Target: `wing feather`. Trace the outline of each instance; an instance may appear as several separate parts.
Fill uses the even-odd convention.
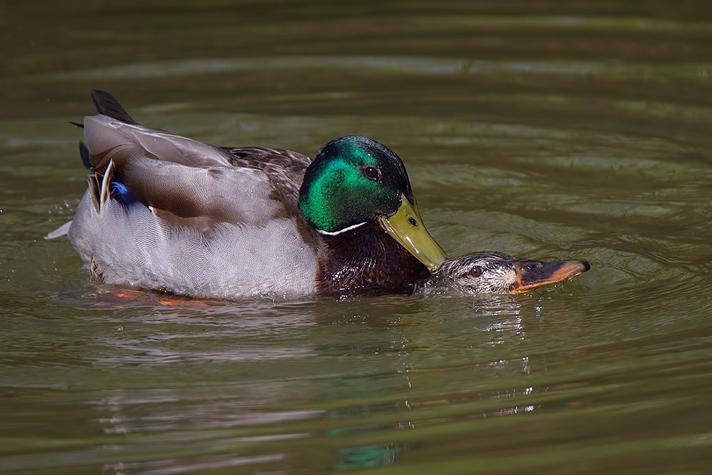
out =
[[[113,177],[125,185],[135,198],[146,205],[162,209],[182,218],[207,218],[214,221],[260,225],[272,218],[285,215],[292,206],[287,206],[274,191],[273,184],[265,172],[257,168],[237,167],[231,162],[231,155],[224,150],[187,138],[121,122],[104,115],[86,117],[84,122],[85,140],[93,169],[107,176],[106,169],[113,162]]]

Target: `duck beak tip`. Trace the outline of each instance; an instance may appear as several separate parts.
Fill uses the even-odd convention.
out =
[[[522,293],[537,288],[548,285],[556,284],[570,279],[590,270],[591,266],[589,262],[585,260],[572,260],[570,261],[562,261],[546,262],[520,261],[515,265],[516,281],[512,289],[513,293]]]

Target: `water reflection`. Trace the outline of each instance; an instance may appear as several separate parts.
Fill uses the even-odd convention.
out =
[[[338,450],[339,454],[343,457],[344,461],[333,468],[340,471],[355,469],[366,469],[394,463],[397,459],[400,450],[397,445],[373,445],[367,446],[348,448],[343,448]]]
[[[338,302],[327,300],[303,304],[255,302],[254,307],[225,304],[205,308],[153,307],[132,302],[101,317],[110,329],[120,325],[122,330],[99,335],[89,344],[96,354],[90,357],[98,368],[129,367],[168,368],[176,387],[103,390],[87,404],[94,408],[96,420],[110,441],[105,450],[116,454],[131,453],[127,458],[103,465],[106,473],[129,473],[135,470],[162,473],[177,464],[188,469],[229,466],[246,463],[279,467],[281,462],[304,459],[302,440],[319,437],[329,441],[316,459],[330,462],[307,466],[320,470],[331,468],[338,470],[364,469],[394,463],[411,448],[402,431],[426,431],[446,421],[467,420],[473,421],[532,412],[537,405],[521,403],[535,395],[535,388],[454,390],[462,381],[484,371],[510,374],[513,368],[524,374],[531,374],[530,357],[473,360],[467,355],[445,357],[441,339],[468,338],[472,353],[484,355],[487,347],[522,345],[526,340],[526,320],[537,316],[546,302],[542,297],[522,298],[502,295],[479,298],[444,297],[431,299],[401,297],[400,313],[392,314],[391,297]],[[169,452],[190,440],[195,454],[182,453],[172,460],[139,462],[144,434],[172,434],[160,447]],[[240,380],[244,367],[258,365],[273,376],[274,355],[281,355],[280,367],[300,368],[298,376],[260,382]],[[200,368],[201,379],[206,380],[205,362],[215,366],[214,377],[222,382],[201,386],[189,385],[194,368]],[[378,434],[389,434],[385,443],[358,443]],[[442,386],[423,385],[423,378],[443,380]],[[93,300],[104,308],[105,295],[86,296]],[[289,335],[289,348],[280,346],[280,339]],[[312,366],[319,371],[311,378],[305,368]],[[346,358],[351,362],[347,367],[333,364]],[[329,366],[340,369],[330,374]]]
[[[669,78],[695,80],[706,80],[712,71],[712,66],[706,63],[678,65],[643,65],[603,62],[559,61],[489,61],[466,59],[452,59],[405,56],[320,56],[289,56],[252,59],[218,58],[199,58],[170,61],[135,63],[55,75],[56,80],[94,80],[147,79],[208,74],[242,73],[251,71],[282,70],[336,69],[420,75],[487,75],[500,76],[504,74],[578,76],[622,79],[645,77],[660,79]],[[634,108],[636,104],[629,102],[627,108]]]

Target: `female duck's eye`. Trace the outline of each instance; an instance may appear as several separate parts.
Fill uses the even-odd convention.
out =
[[[373,166],[366,166],[362,168],[362,171],[365,177],[369,179],[374,181],[378,181],[381,177],[381,173],[379,169]]]
[[[484,270],[480,267],[474,267],[470,272],[470,276],[473,277],[479,277],[482,275],[483,271]]]

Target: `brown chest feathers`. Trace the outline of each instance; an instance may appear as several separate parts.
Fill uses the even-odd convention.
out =
[[[320,254],[317,277],[317,293],[321,295],[346,295],[393,292],[412,293],[415,282],[429,276],[427,268],[390,237],[375,223],[368,223],[353,230],[334,236],[322,236],[327,248]]]

